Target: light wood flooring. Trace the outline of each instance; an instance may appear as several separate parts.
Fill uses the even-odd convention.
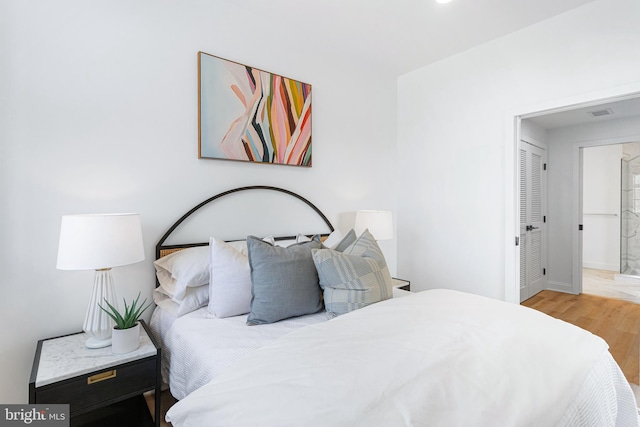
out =
[[[522,305],[533,308],[552,316],[576,325],[601,337],[609,344],[611,353],[630,383],[639,384],[640,340],[640,305],[628,301],[585,294],[575,295],[546,290],[523,302]]]

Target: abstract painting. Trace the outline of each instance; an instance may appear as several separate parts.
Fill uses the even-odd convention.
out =
[[[312,163],[311,128],[311,85],[208,54],[199,51],[198,55],[199,129],[199,158],[208,158],[311,167]]]

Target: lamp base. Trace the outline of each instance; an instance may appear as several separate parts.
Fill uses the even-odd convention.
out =
[[[100,308],[99,304],[106,306],[106,302],[114,306],[117,306],[115,290],[111,274],[111,269],[106,268],[96,270],[93,290],[85,318],[83,329],[89,337],[85,344],[87,348],[101,348],[111,345],[111,335],[114,322],[105,311]]]
[[[107,347],[112,345],[112,338],[110,337],[106,339],[98,339],[94,337],[89,337],[85,343],[86,348],[94,349]]]

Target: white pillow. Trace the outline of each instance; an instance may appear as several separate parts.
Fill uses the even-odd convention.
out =
[[[242,254],[246,256],[248,256],[248,251],[247,244],[246,240],[241,240],[237,241],[234,241],[226,242],[227,244],[228,245],[232,247]]]
[[[209,283],[209,248],[205,246],[180,250],[159,259],[154,262],[159,283],[165,290],[167,295],[171,295],[173,300],[177,302],[181,301],[185,296],[186,291],[188,287],[196,287],[205,285]]]
[[[302,234],[298,234],[296,238],[296,243],[300,243],[309,242],[313,240],[307,236]]]
[[[293,244],[307,242],[311,241],[311,239],[305,235],[301,234],[297,234],[296,239],[284,240],[280,240],[276,241],[273,235],[271,235],[264,238],[262,240],[274,246],[285,247],[291,246]],[[245,242],[245,248],[246,246],[246,240]]]
[[[170,272],[163,269],[156,269],[156,275],[160,284],[159,288],[162,288],[164,294],[170,296],[173,300],[175,293],[176,285],[176,281],[172,278]],[[181,299],[176,299],[177,303]]]
[[[176,317],[182,316],[206,305],[209,297],[209,292],[208,287],[204,286],[198,287],[189,287],[186,291],[184,296],[180,301],[176,301],[160,287],[156,288],[153,292],[153,299],[157,306]]]
[[[232,241],[224,242],[228,245],[232,247],[244,255],[248,255],[248,251],[247,244],[246,240],[239,240],[235,241]],[[273,244],[274,238],[273,236],[268,236],[263,239],[263,240],[267,242],[269,242]]]
[[[336,229],[322,242],[324,246],[328,248],[333,249],[340,243],[344,236],[343,235],[340,230]]]
[[[235,316],[249,313],[252,295],[251,290],[252,285],[248,257],[230,244],[211,236],[210,241],[210,278],[208,311],[220,318]],[[247,242],[243,242],[245,249]]]

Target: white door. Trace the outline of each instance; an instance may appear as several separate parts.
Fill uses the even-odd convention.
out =
[[[545,229],[546,221],[546,151],[542,148],[522,140],[520,154],[520,288],[520,302],[526,300],[546,288],[546,233]]]

